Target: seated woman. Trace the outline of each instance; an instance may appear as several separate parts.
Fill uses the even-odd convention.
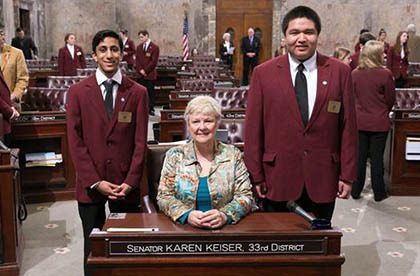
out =
[[[219,228],[226,224],[236,223],[253,209],[255,205],[248,173],[242,158],[242,152],[232,145],[224,144],[216,140],[216,131],[221,119],[221,108],[214,98],[207,96],[199,96],[189,102],[185,111],[184,117],[192,140],[186,144],[172,148],[167,152],[163,166],[158,190],[157,201],[160,209],[173,220],[199,228]]]

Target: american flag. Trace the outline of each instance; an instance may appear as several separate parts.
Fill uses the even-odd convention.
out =
[[[184,17],[183,26],[183,61],[188,60],[189,56],[189,48],[188,29],[189,31],[188,24],[188,20],[187,16]]]

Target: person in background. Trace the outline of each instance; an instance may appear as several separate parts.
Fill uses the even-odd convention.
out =
[[[149,34],[147,30],[141,30],[138,34],[140,43],[137,47],[136,54],[136,70],[140,77],[140,83],[147,88],[149,99],[149,115],[155,116],[154,106],[155,102],[155,93],[154,88],[157,77],[157,71],[156,69],[159,57],[159,48],[157,44],[153,43],[149,37]]]
[[[342,47],[337,47],[334,52],[333,55],[333,57],[338,59],[339,60],[343,61],[345,64],[350,65],[351,61],[351,52],[348,48]]]
[[[194,57],[199,55],[199,52],[197,48],[193,48],[191,51],[191,54],[190,59],[193,59]]]
[[[360,43],[359,41],[354,47],[354,51],[355,53],[359,53],[361,49],[360,47]],[[365,28],[364,28],[360,30],[359,35],[359,40],[360,42],[360,35],[362,35],[364,33],[370,32],[370,30]]]
[[[119,34],[123,41],[123,61],[127,62],[128,67],[131,71],[133,69],[135,62],[136,47],[133,40],[131,40],[128,36],[128,31],[129,30],[124,29],[120,30]]]
[[[223,36],[223,41],[220,43],[219,48],[219,53],[222,60],[228,67],[231,71],[232,70],[233,62],[233,57],[235,48],[233,42],[231,41],[231,37],[230,33],[224,33]]]
[[[58,64],[59,74],[62,76],[76,76],[78,68],[82,69],[86,68],[86,63],[83,51],[81,47],[75,44],[76,42],[76,37],[74,33],[67,33],[64,38],[65,46],[59,49],[58,58]]]
[[[19,112],[12,106],[12,103],[10,99],[10,92],[8,87],[3,77],[3,75],[0,71],[0,114],[2,114],[3,125],[3,129],[2,129],[4,141],[5,145],[9,147],[11,146],[11,120],[14,118],[19,116]]]
[[[357,67],[360,54],[360,50],[362,49],[366,42],[370,41],[371,40],[376,40],[376,38],[372,33],[368,32],[365,32],[361,34],[359,38],[359,51],[354,53],[350,58],[351,59],[350,64],[349,64],[352,70],[353,70]]]
[[[387,64],[386,62],[387,67],[393,74],[395,81],[395,88],[401,88],[405,86],[406,80],[408,76],[408,57],[410,53],[408,47],[408,39],[409,41],[408,32],[402,31],[397,34],[395,45],[390,46],[387,54]]]
[[[208,228],[212,229],[219,228],[226,224],[236,223],[243,217],[255,208],[248,172],[243,161],[241,151],[234,146],[222,143],[216,140],[216,131],[221,119],[221,108],[214,98],[207,96],[199,96],[190,101],[186,108],[184,116],[192,140],[186,144],[172,148],[166,153],[161,175],[157,198],[159,209],[173,220],[183,224],[187,224],[199,228]]]
[[[25,36],[25,33],[23,29],[19,27],[19,28],[16,29],[16,37],[12,39],[11,45],[16,48],[21,49],[24,54],[25,59],[37,59],[38,51],[38,50],[33,40],[30,36]]]
[[[408,34],[409,39],[407,43],[407,46],[410,51],[410,55],[408,57],[408,61],[411,62],[420,62],[420,36],[416,34],[416,28],[415,24],[409,24],[406,29],[406,31]]]
[[[280,44],[280,46],[275,50],[274,57],[281,56],[281,55],[285,55],[287,52],[285,40],[286,39],[282,38]]]
[[[247,98],[244,158],[257,194],[261,200],[265,211],[272,212],[287,212],[287,201],[293,200],[308,212],[313,212],[316,217],[331,220],[335,205],[336,198],[347,199],[350,195],[352,181],[356,180],[357,166],[357,130],[350,67],[341,62],[317,52],[318,39],[321,29],[321,20],[315,11],[305,6],[297,6],[289,11],[285,16],[282,23],[282,29],[286,42],[288,54],[268,61],[255,68]]]
[[[139,212],[140,196],[139,187],[142,177],[146,149],[148,116],[147,107],[148,102],[146,89],[122,74],[119,64],[122,57],[123,47],[122,41],[118,34],[111,30],[103,30],[96,33],[92,41],[93,58],[98,65],[95,74],[71,86],[68,93],[66,116],[69,151],[76,171],[76,197],[84,235],[84,267],[85,275],[91,275],[86,263],[91,247],[89,236],[94,228],[102,229],[106,219],[105,204],[107,201],[110,212],[116,213]]]
[[[248,28],[248,35],[242,38],[241,43],[241,51],[243,55],[243,68],[242,85],[249,85],[249,75],[258,64],[258,58],[261,45],[259,38],[256,36],[253,28]]]
[[[383,158],[387,136],[390,128],[390,123],[389,114],[395,102],[395,88],[392,73],[387,69],[383,67],[383,58],[384,46],[382,42],[376,41],[368,41],[361,51],[361,55],[357,69],[352,72],[352,78],[354,90],[356,109],[357,124],[359,136],[359,151],[358,174],[357,179],[353,184],[351,194],[354,199],[359,199],[365,183],[365,176],[367,159],[370,157],[371,163],[371,178],[375,201],[381,201],[387,197],[384,180],[384,162]]]
[[[387,36],[385,29],[381,28],[378,35],[378,41],[381,41],[384,45],[384,59],[386,62],[386,56],[389,49],[390,45],[386,40]]]
[[[19,111],[21,98],[27,87],[29,82],[29,74],[25,60],[23,52],[21,50],[6,44],[5,41],[5,34],[3,30],[0,30],[0,66],[3,76],[4,80],[9,88],[10,96],[13,106],[14,104]]]

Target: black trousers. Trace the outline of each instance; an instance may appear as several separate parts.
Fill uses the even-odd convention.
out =
[[[84,203],[78,203],[78,208],[80,219],[81,217],[84,239],[84,275],[88,276],[92,275],[92,271],[90,271],[87,265],[87,259],[91,250],[90,234],[94,228],[102,229],[105,223],[106,216],[105,211],[105,203],[94,203],[90,204]],[[140,212],[139,206],[134,204],[127,204],[123,202],[119,201],[109,201],[109,206],[110,212],[115,213],[127,213]]]
[[[140,84],[146,87],[148,92],[149,104],[149,114],[152,113],[154,113],[155,95],[154,87],[155,85],[155,80],[149,80],[141,79],[140,82]]]
[[[250,58],[245,55],[244,54],[243,61],[243,70],[242,85],[247,85],[249,84],[249,80],[250,68],[252,73],[254,67],[258,65],[258,59],[256,58]]]
[[[397,79],[395,79],[395,88],[404,88],[405,86],[405,78],[404,80],[402,76],[401,76]]]
[[[335,201],[327,203],[316,203],[311,200],[308,195],[306,189],[304,189],[300,198],[295,201],[299,206],[307,212],[313,213],[316,218],[321,218],[326,219],[331,221],[333,213],[335,206]],[[267,199],[263,199],[263,205],[264,211],[269,212],[290,212],[286,206],[288,201],[284,201],[278,202]]]
[[[374,200],[379,201],[387,197],[387,195],[384,180],[384,169],[383,158],[388,132],[379,132],[359,131],[359,150],[358,173],[357,180],[352,186],[352,191],[351,193],[353,198],[359,198],[365,184],[366,168],[367,159],[370,157],[371,163],[371,173],[372,187],[374,194]]]

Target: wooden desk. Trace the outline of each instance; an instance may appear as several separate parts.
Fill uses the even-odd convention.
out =
[[[48,76],[58,76],[59,72],[57,68],[46,68],[42,69],[30,70],[29,74],[30,78],[29,79],[29,83],[28,87],[46,87],[47,85],[47,80]]]
[[[22,185],[23,193],[27,202],[34,203],[62,200],[68,200],[75,199],[75,172],[73,164],[71,161],[67,141],[65,112],[23,112],[18,119],[12,122],[12,137],[13,145],[21,150]],[[25,167],[25,154],[33,152],[45,152],[50,151],[62,154],[63,162],[58,164],[54,167]]]
[[[410,161],[405,159],[406,139],[409,136],[413,136],[420,137],[420,110],[395,110],[395,118],[393,123],[392,134],[391,170],[391,175],[390,179],[391,183],[389,191],[391,195],[410,196],[420,196],[420,161]]]
[[[0,150],[0,225],[0,275],[5,276],[18,276],[23,248],[23,237],[21,227],[21,222],[17,219],[18,210],[18,206],[20,199],[19,166],[18,161],[14,156],[19,156],[19,150],[15,149],[12,149],[12,156],[9,151]]]
[[[245,218],[236,225],[228,225],[220,230],[200,230],[187,225],[176,224],[164,215],[155,213],[149,214],[140,213],[127,215],[125,219],[108,219],[103,229],[114,227],[142,228],[149,227],[157,227],[160,231],[148,232],[125,232],[113,233],[104,231],[91,233],[92,251],[87,263],[94,269],[94,275],[198,275],[202,276],[207,275],[259,275],[340,275],[344,258],[340,253],[341,233],[335,229],[326,231],[310,231],[308,223],[296,215],[288,213],[255,213]]]

